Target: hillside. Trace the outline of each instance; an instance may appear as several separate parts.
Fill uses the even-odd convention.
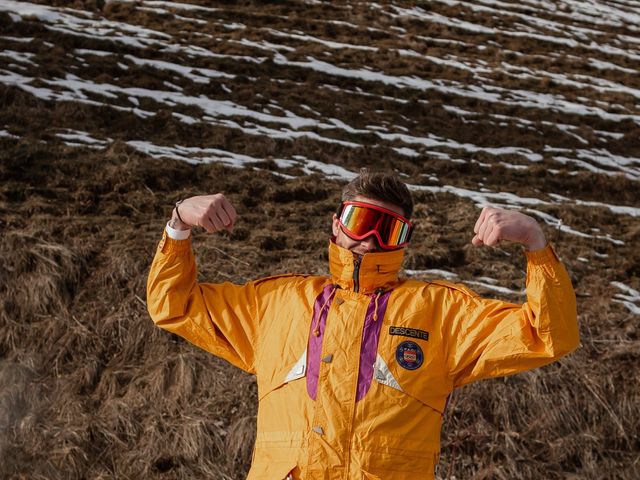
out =
[[[202,281],[239,281],[284,272],[326,273],[329,221],[339,200],[340,187],[363,166],[398,171],[415,192],[417,226],[405,263],[407,276],[421,279],[446,278],[466,284],[483,295],[523,302],[524,260],[519,248],[477,249],[470,244],[474,222],[483,205],[517,208],[539,220],[568,269],[577,292],[582,348],[557,364],[509,378],[474,384],[455,392],[445,416],[439,477],[445,479],[640,479],[640,194],[640,4],[631,0],[586,1],[506,0],[407,2],[266,2],[72,1],[24,2],[5,0],[0,3],[0,248],[0,473],[0,479],[186,478],[243,479],[250,463],[255,424],[256,388],[253,378],[152,325],[145,306],[145,281],[153,254],[175,201],[191,194],[226,192],[240,214],[233,234],[193,237]]]

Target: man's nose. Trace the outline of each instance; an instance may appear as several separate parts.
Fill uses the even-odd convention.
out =
[[[361,240],[361,243],[365,248],[367,252],[372,252],[378,250],[378,245],[374,235],[369,235],[371,236],[365,238],[365,239]]]

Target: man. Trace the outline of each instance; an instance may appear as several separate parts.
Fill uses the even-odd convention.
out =
[[[398,278],[405,248],[410,240],[413,204],[409,190],[396,176],[364,170],[343,189],[343,201],[332,222],[333,237],[329,245],[330,276],[283,275],[258,280],[242,286],[228,284],[197,284],[194,258],[188,238],[191,226],[200,226],[210,233],[233,228],[237,212],[221,194],[188,198],[176,205],[152,264],[148,284],[148,309],[155,323],[256,376],[259,401],[256,444],[249,479],[393,479],[432,478],[438,461],[441,421],[449,393],[455,388],[479,379],[511,374],[552,362],[578,346],[575,296],[568,276],[535,220],[519,212],[484,208],[474,228],[473,245],[495,245],[503,240],[521,243],[527,251],[527,301],[523,306],[481,298],[463,286],[442,282],[422,282]]]

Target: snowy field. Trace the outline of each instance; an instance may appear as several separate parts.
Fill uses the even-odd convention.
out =
[[[14,182],[11,171],[39,163],[45,150],[77,163],[78,173],[88,168],[83,159],[108,170],[114,154],[154,160],[150,165],[184,165],[185,169],[225,168],[292,191],[307,180],[332,185],[351,179],[362,166],[395,169],[416,193],[419,244],[407,265],[406,275],[420,279],[441,278],[464,283],[480,293],[521,302],[525,294],[521,271],[513,266],[514,250],[507,248],[487,257],[468,254],[463,239],[447,239],[446,227],[461,233],[485,204],[522,210],[541,222],[569,269],[577,291],[583,334],[582,366],[610,359],[609,371],[635,365],[635,383],[616,390],[621,379],[599,379],[584,390],[600,416],[593,422],[611,422],[617,436],[612,445],[584,429],[575,438],[591,435],[607,446],[544,466],[547,475],[517,478],[597,478],[598,461],[622,472],[618,478],[632,478],[638,471],[640,415],[628,390],[638,383],[640,292],[640,2],[629,0],[502,0],[406,2],[286,2],[68,1],[31,2],[0,0],[0,143],[4,152],[2,209],[5,216],[21,202],[28,213],[49,212],[43,206],[68,186],[37,174],[29,187]],[[453,478],[511,478],[519,461],[485,475],[473,465],[471,447],[460,437],[444,439],[444,462]],[[215,471],[223,478],[241,478],[250,452],[239,451],[237,462]],[[244,280],[252,271],[219,273],[231,280]],[[459,445],[463,460],[451,460],[452,445]],[[72,198],[90,202],[99,198],[85,192]],[[481,466],[503,460],[482,454]],[[264,268],[283,266],[282,259],[271,258]],[[453,427],[467,424],[454,415]],[[283,258],[296,248],[289,242]],[[144,209],[135,203],[132,215]]]
[[[474,164],[475,170],[491,176],[493,167],[511,170],[520,177],[541,168],[556,176],[579,176],[584,173],[640,181],[638,134],[640,130],[640,6],[634,2],[434,2],[425,7],[356,2],[336,8],[314,1],[301,6],[305,17],[288,22],[287,11],[294,7],[264,7],[264,11],[252,14],[251,9],[216,8],[168,1],[109,1],[101,12],[6,0],[0,4],[18,31],[28,25],[32,36],[1,35],[0,82],[48,102],[73,102],[109,108],[143,120],[168,111],[172,121],[242,136],[247,142],[267,140],[276,144],[270,157],[284,176],[289,168],[305,174],[314,170],[332,178],[350,179],[361,153],[382,158],[402,173],[411,174],[416,166],[424,172],[410,176],[415,188],[436,194],[453,194],[483,204],[525,209],[540,220],[571,235],[623,245],[616,231],[568,224],[550,212],[583,206],[613,213],[623,221],[640,216],[638,203],[566,196],[543,183],[509,189],[498,180],[470,181],[466,178],[442,178],[435,171],[446,169],[447,164]],[[233,149],[207,146],[207,138],[187,138],[181,144],[122,130],[87,132],[65,125],[50,126],[50,136],[71,146],[106,149],[116,138],[154,158],[174,158],[190,162],[219,162],[245,168],[264,161],[264,157],[248,155],[242,144]],[[27,127],[6,119],[0,134],[9,138],[21,138]],[[313,144],[332,153],[311,158],[297,144]],[[57,52],[60,47],[49,40],[63,41],[78,47]],[[309,78],[315,85],[317,95],[307,95]],[[412,172],[403,172],[403,164],[412,164]]]

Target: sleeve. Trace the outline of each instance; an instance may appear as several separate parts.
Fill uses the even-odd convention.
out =
[[[169,224],[169,221],[165,227],[166,234],[171,238],[175,240],[184,240],[188,238],[191,234],[191,229],[184,230],[180,230],[172,228]]]
[[[147,303],[149,314],[157,326],[180,336],[199,347],[230,362],[234,365],[250,373],[255,373],[255,356],[258,320],[256,313],[256,294],[254,284],[236,285],[230,283],[218,284],[197,283],[197,273],[195,259],[191,247],[191,239],[177,240],[168,237],[166,230],[160,242],[150,269],[147,285]]]
[[[555,361],[578,347],[579,339],[575,294],[567,272],[549,244],[543,249],[527,253],[526,303],[519,305],[467,295],[454,316],[449,331],[447,359],[449,372],[454,388],[481,379],[507,375],[538,367]]]

